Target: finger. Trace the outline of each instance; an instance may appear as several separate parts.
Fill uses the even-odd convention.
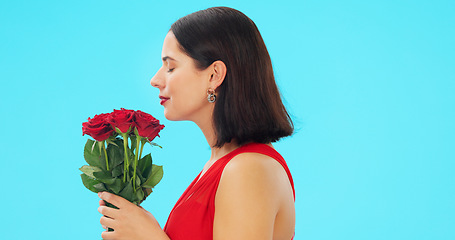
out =
[[[114,205],[119,208],[122,208],[131,204],[129,201],[121,197],[108,192],[99,192],[98,195],[100,198]]]
[[[113,219],[109,218],[105,216],[102,216],[100,219],[100,223],[103,227],[104,228],[107,230],[109,228],[113,228],[114,230],[117,226],[116,221]]]
[[[101,206],[99,207],[98,208],[98,212],[105,216],[109,217],[110,218],[116,219],[116,218],[118,215],[119,210],[117,209],[112,208],[105,206]]]
[[[99,203],[100,206],[106,206],[106,204],[104,200],[100,200]]]
[[[103,240],[106,240],[115,239],[115,231],[110,231],[112,232],[107,231],[103,231],[105,232],[102,232],[101,236]]]

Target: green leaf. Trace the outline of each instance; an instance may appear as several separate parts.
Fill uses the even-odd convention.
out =
[[[98,191],[96,192],[107,191],[106,187],[105,187],[104,183],[100,183],[102,182],[99,183],[92,186]]]
[[[122,163],[123,163],[124,159],[123,151],[123,145],[121,148],[117,146],[111,144],[109,145],[108,145],[107,149],[106,149],[109,161],[109,166],[112,168],[114,168]]]
[[[120,196],[128,200],[128,201],[133,202],[134,200],[134,191],[132,185],[132,181],[129,181],[125,187],[120,191],[119,196]]]
[[[106,171],[102,170],[104,171],[94,172],[93,173],[94,177],[99,181],[107,184],[111,184],[114,183],[115,179],[114,177],[113,179],[111,172]]]
[[[134,166],[134,162],[135,156],[133,152],[134,151],[132,151],[128,148],[127,148],[129,160],[129,166]]]
[[[135,187],[137,189],[141,187],[141,182],[142,184],[140,177],[137,175],[136,174]]]
[[[150,153],[146,155],[138,161],[138,170],[139,168],[141,172],[143,177],[147,179],[149,177],[152,167],[152,158]]]
[[[112,190],[113,193],[118,194],[122,190],[124,186],[123,187],[123,182],[122,180],[117,178],[118,179],[114,179],[114,182],[111,184],[106,184],[107,189]]]
[[[147,188],[152,188],[160,182],[164,174],[162,166],[155,165],[153,164],[151,173],[147,180],[142,186],[142,187]]]
[[[135,199],[135,201],[140,202],[144,199],[144,191],[143,193],[142,188],[141,190],[140,188],[136,190]]]
[[[92,166],[101,167],[99,168],[105,169],[106,168],[104,152],[102,150],[100,153],[99,148],[95,147],[92,151],[92,146],[94,145],[95,141],[88,139],[85,145],[84,150],[84,158],[89,165]]]
[[[93,186],[95,185],[100,183],[100,182],[92,178],[91,178],[84,173],[81,174],[81,178],[84,186],[91,191],[96,193],[100,192]]]
[[[137,139],[135,135],[129,135],[129,137],[131,140],[131,146],[130,148],[133,153],[135,149],[137,144]]]
[[[123,173],[124,168],[123,164],[116,166],[112,171],[112,177],[116,178],[122,175]]]
[[[144,178],[142,174],[140,169],[138,167],[137,172],[138,173],[136,173],[139,178],[141,183],[145,182],[147,179],[148,178]]]
[[[78,169],[81,171],[91,178],[95,178],[94,174],[92,173],[97,172],[103,171],[102,170],[102,169],[98,167],[85,165]]]

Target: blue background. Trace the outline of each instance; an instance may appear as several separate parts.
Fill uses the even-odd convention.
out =
[[[149,80],[159,68],[162,43],[167,30],[175,20],[194,11],[221,5],[237,8],[254,20],[261,32],[271,55],[278,83],[297,129],[294,135],[274,145],[287,160],[295,179],[297,220],[296,239],[455,239],[455,163],[455,32],[455,1],[318,1],[314,0],[294,1],[143,1],[87,1],[0,1],[0,58],[1,156],[0,239],[99,239],[102,229],[99,224],[98,197],[83,187],[77,170],[85,163],[82,154],[87,136],[82,136],[81,123],[96,114],[121,108],[138,109],[151,113],[166,125],[157,142],[165,148],[148,148],[157,164],[164,165],[165,177],[143,206],[154,214],[162,225],[181,193],[199,172],[210,155],[209,147],[197,126],[189,122],[170,122],[165,119],[157,96],[159,92],[149,85]]]

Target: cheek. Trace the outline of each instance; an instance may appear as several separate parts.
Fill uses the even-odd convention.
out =
[[[208,103],[205,98],[204,93],[201,89],[187,88],[182,88],[172,96],[171,101],[165,108],[164,115],[169,120],[192,120],[197,115],[203,113],[201,111]]]
[[[179,69],[179,71],[174,73],[168,79],[166,87],[171,99],[167,105],[166,103],[164,113],[166,118],[169,120],[191,120],[199,114],[204,114],[200,111],[206,106],[208,102],[206,98],[206,83],[202,77],[197,74],[192,74],[192,69]]]
[[[181,91],[179,95],[175,97],[173,103],[174,107],[183,112],[192,111],[196,108],[198,108],[205,103],[204,102],[200,100],[204,99],[204,96],[200,90],[188,88],[186,89],[181,89],[184,91]]]
[[[168,85],[172,98],[180,105],[192,105],[195,101],[199,100],[203,97],[206,92],[205,86],[203,86],[203,81],[199,76],[191,74],[187,74],[183,75],[184,74],[179,73],[179,75],[174,75],[172,79],[169,79],[169,83]]]

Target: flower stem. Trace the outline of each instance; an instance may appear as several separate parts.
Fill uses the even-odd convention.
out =
[[[126,182],[126,177],[128,170],[128,154],[127,150],[128,144],[128,135],[125,133],[122,134],[124,145],[124,159],[125,157],[124,164],[124,175],[123,182]]]
[[[104,151],[106,163],[106,167],[109,172],[109,169],[108,158],[106,149],[105,144],[105,140],[104,142],[103,140],[102,145]]]
[[[140,143],[141,138],[138,134],[136,137],[136,152],[134,161],[134,165],[133,182],[133,191],[136,192],[135,179],[136,181],[136,172],[138,160],[139,143]]]

